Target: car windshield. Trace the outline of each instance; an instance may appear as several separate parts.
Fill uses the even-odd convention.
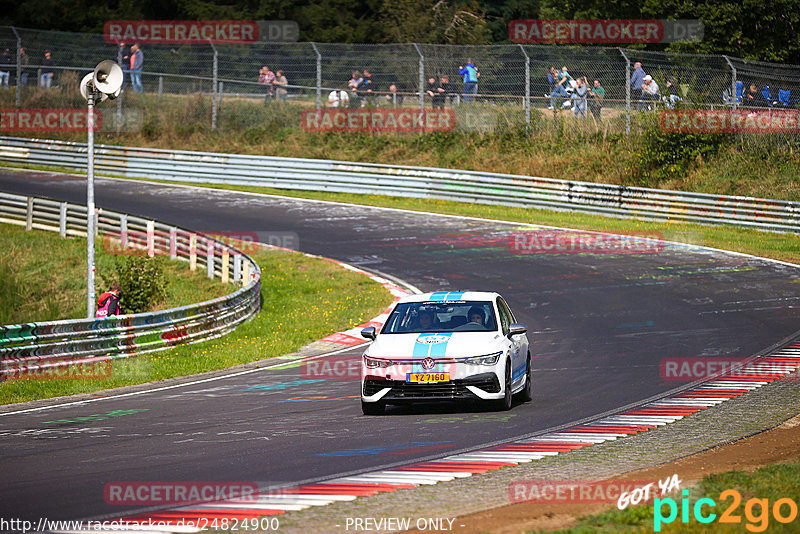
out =
[[[475,331],[484,332],[497,330],[497,325],[494,310],[491,302],[485,301],[427,302],[419,302],[401,303],[394,310],[383,328],[382,333],[463,332]]]

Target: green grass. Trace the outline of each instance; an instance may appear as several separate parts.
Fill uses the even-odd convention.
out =
[[[691,532],[714,533],[751,532],[776,532],[797,533],[800,518],[795,517],[794,521],[784,524],[776,520],[774,514],[774,504],[781,499],[790,499],[797,506],[800,501],[800,461],[795,461],[767,466],[750,473],[734,471],[704,477],[698,485],[691,488],[687,497],[677,494],[669,496],[676,502],[677,517],[671,523],[662,525],[661,532],[670,533]],[[613,509],[603,513],[580,518],[579,523],[568,529],[556,531],[561,534],[577,534],[622,532],[629,533],[654,533],[654,505],[631,507],[624,510]],[[704,505],[701,510],[705,516],[716,514],[715,520],[707,524],[698,523],[693,516],[694,505],[700,498],[711,498],[717,506]],[[688,498],[689,512],[689,522],[682,522],[681,509],[683,498]],[[729,508],[731,519],[740,518],[740,523],[720,523],[720,517]],[[756,502],[748,503],[751,499],[768,500],[768,510],[764,512]],[[726,490],[736,490],[741,498],[737,507],[733,495],[723,494]],[[660,508],[662,517],[668,517],[670,512],[669,504],[662,504]],[[789,504],[783,504],[780,513],[785,517],[790,516],[791,510]]]
[[[24,227],[0,223],[0,250],[4,251],[0,266],[0,324],[10,324],[82,318],[86,317],[86,239],[74,237],[62,238],[56,233],[40,230],[25,231]],[[191,272],[185,262],[165,261],[163,265],[167,280],[166,297],[152,309],[163,309],[185,305],[225,295],[235,290],[233,285],[224,285],[218,280],[210,280],[199,271]],[[96,240],[96,288],[98,296],[113,280],[116,255],[107,253],[101,238]]]
[[[74,394],[161,380],[215,370],[290,353],[311,342],[334,332],[358,325],[377,315],[391,303],[391,297],[382,286],[362,275],[344,269],[335,263],[294,253],[278,251],[263,251],[253,256],[262,269],[262,310],[254,319],[221,338],[127,359],[113,360],[109,378],[93,380],[18,380],[0,384],[0,403],[4,404]]]

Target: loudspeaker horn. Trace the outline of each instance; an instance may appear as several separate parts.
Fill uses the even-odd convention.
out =
[[[80,92],[84,99],[88,101],[89,96],[90,92],[95,94],[96,103],[105,100],[109,96],[103,93],[99,93],[96,89],[94,83],[94,73],[89,73],[82,79],[79,88]]]
[[[104,60],[95,67],[92,80],[96,89],[105,96],[109,97],[113,99],[119,96],[121,87],[123,82],[123,71],[117,63],[111,60]]]

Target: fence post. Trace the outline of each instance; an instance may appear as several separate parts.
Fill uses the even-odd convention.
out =
[[[159,76],[158,83],[158,99],[160,100],[162,96],[163,88],[163,76]]]
[[[27,197],[26,221],[26,230],[29,231],[32,229],[33,215],[33,211],[34,197]]]
[[[245,261],[244,263],[243,261],[242,278],[242,284],[243,286],[247,286],[249,282],[250,278],[250,263],[249,261]]]
[[[119,134],[121,130],[122,114],[122,90],[116,100],[116,133]],[[121,52],[118,56],[118,66],[122,69],[123,73],[123,87],[124,85],[124,70],[125,68],[122,62],[123,60]]]
[[[122,214],[120,217],[120,238],[121,246],[123,250],[128,248],[128,218],[127,214]]]
[[[170,257],[171,260],[176,260],[178,256],[177,253],[177,229],[174,227],[170,227],[170,239],[169,243]]]
[[[731,91],[733,110],[737,109],[737,103],[738,105],[736,90],[737,76],[737,72],[735,68],[727,55],[721,55],[725,60],[731,69],[732,73]]]
[[[60,205],[59,222],[59,231],[61,238],[66,237],[67,221],[67,208],[68,206],[66,202],[62,202]]]
[[[626,63],[626,134],[630,134],[631,116],[631,89],[630,82],[631,78],[630,65],[630,60],[622,49],[618,48]]]
[[[217,126],[217,105],[218,61],[218,53],[216,48],[213,43],[214,42],[208,41],[213,50],[213,58],[212,81],[212,114],[211,129],[215,130]]]
[[[229,280],[229,252],[226,247],[222,252],[222,260],[221,275],[221,279],[223,283],[227,283]]]
[[[221,110],[221,106],[223,102],[224,88],[224,82],[220,81],[219,84],[219,88],[218,92],[219,98],[219,110]]]
[[[215,243],[212,238],[208,237],[206,239],[206,257],[207,277],[213,280],[214,276],[214,264],[215,258],[214,254],[215,250]]]
[[[233,275],[233,282],[240,282],[242,275],[242,258],[241,254],[236,253],[234,254]]]
[[[16,107],[20,108],[21,104],[21,82],[22,78],[21,61],[21,38],[16,29],[12,25],[11,29],[15,35],[17,40],[16,53]]]
[[[530,104],[531,106],[530,97],[530,58],[522,45],[522,44],[517,43],[526,60],[525,69],[525,99],[524,104],[526,128],[526,135],[529,135],[530,121]]]
[[[317,110],[321,109],[321,105],[322,77],[322,57],[320,52],[318,48],[314,42],[310,42],[311,45],[316,55],[316,73],[317,77],[316,82],[316,108]]]
[[[190,270],[195,272],[197,265],[197,236],[195,233],[191,233],[189,241],[189,252]]]
[[[151,221],[147,221],[146,229],[147,237],[147,253],[149,257],[154,257],[155,253],[155,234],[154,221],[150,220]]]
[[[424,110],[424,97],[425,93],[424,90],[425,86],[424,81],[424,56],[416,43],[412,43],[416,50],[419,55],[419,84],[420,106],[420,110]]]

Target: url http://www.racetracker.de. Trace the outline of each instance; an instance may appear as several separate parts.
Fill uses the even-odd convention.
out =
[[[191,527],[203,530],[208,529],[214,530],[275,531],[280,529],[279,519],[275,517],[265,517],[244,519],[211,517],[210,518],[194,517],[175,521],[159,521],[150,519],[134,521],[121,519],[100,521],[62,520],[50,520],[46,518],[40,518],[36,521],[11,518],[12,519],[0,518],[0,532],[18,532],[25,534],[32,532],[70,531],[98,531],[164,529],[173,526],[180,526]]]

